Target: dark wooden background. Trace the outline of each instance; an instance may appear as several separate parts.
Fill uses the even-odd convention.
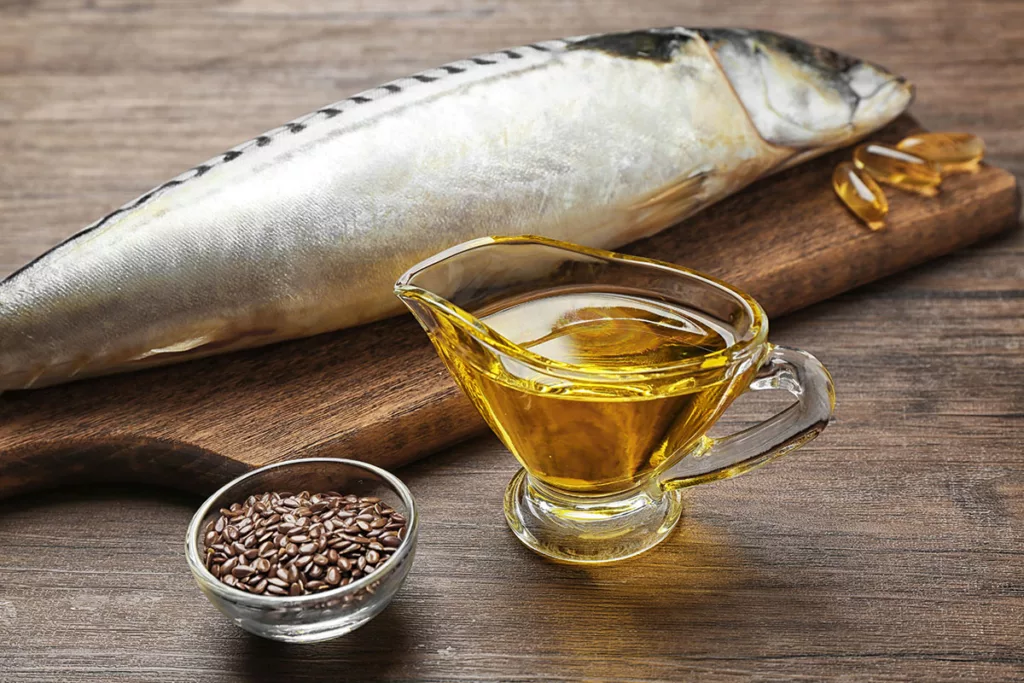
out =
[[[183,532],[197,500],[155,490],[104,489],[46,494],[0,502],[0,680],[338,680],[467,681],[823,679],[1016,680],[1024,675],[1024,238],[1019,231],[772,323],[775,341],[812,350],[834,372],[839,400],[836,420],[819,441],[752,476],[687,491],[687,518],[669,542],[635,562],[584,570],[548,564],[524,550],[504,527],[500,497],[516,465],[492,438],[471,442],[401,470],[422,507],[421,555],[395,603],[372,624],[342,640],[305,648],[264,643],[233,628],[194,588],[183,558]],[[369,85],[476,52],[563,35],[658,25],[748,25],[782,30],[881,62],[917,82],[915,114],[928,128],[972,131],[986,138],[990,160],[1024,177],[1024,2],[804,0],[800,2],[412,0],[408,2],[249,0],[0,0],[0,271],[5,273],[94,218],[181,170],[278,123]],[[729,428],[753,421],[767,409],[765,402],[745,401],[728,416]]]

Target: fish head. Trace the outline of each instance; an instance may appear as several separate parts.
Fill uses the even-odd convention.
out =
[[[703,29],[698,31],[710,48],[762,138],[773,144],[797,149],[832,148],[842,146],[883,126],[894,119],[908,107],[913,98],[913,86],[903,78],[877,65],[787,36],[769,31],[736,29]]]

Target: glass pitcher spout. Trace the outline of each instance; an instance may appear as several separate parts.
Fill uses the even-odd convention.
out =
[[[482,319],[488,312],[505,305],[517,291],[531,289],[522,280],[532,265],[522,260],[493,252],[508,238],[482,238],[453,247],[419,263],[404,274],[395,285],[395,293],[406,305],[428,335],[442,359],[472,400],[477,392],[475,386],[467,381],[470,367],[493,376],[505,375],[516,359],[525,359],[532,356],[529,351],[497,332]]]
[[[548,361],[507,338],[481,319],[519,299],[527,299],[558,286],[560,279],[568,279],[568,272],[559,277],[559,271],[570,269],[577,257],[583,258],[582,248],[540,237],[524,236],[520,237],[489,237],[472,240],[443,251],[410,268],[395,284],[395,293],[408,307],[436,344],[462,344],[470,337],[492,348],[493,352],[526,359],[543,365]],[[443,331],[456,334],[453,340],[434,336]]]
[[[410,268],[395,284],[395,294],[403,301],[432,339],[440,331],[459,330],[461,334],[487,341],[494,335],[493,331],[471,312],[487,300],[485,281],[495,283],[502,275],[499,268],[494,268],[493,259],[486,249],[501,238],[482,238],[465,243],[439,253]],[[505,296],[496,291],[497,299]]]

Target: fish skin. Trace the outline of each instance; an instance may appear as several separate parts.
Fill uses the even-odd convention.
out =
[[[613,248],[659,231],[774,171],[849,143],[889,122],[910,104],[911,86],[882,68],[774,33],[733,29],[666,28],[548,41],[467,59],[385,84],[278,127],[172,179],[76,234],[0,283],[0,390],[26,388],[198,357],[354,326],[401,312],[391,284],[407,267],[443,249],[475,237],[531,233],[594,247]]]

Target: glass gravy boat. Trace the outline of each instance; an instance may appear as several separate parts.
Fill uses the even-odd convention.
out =
[[[396,284],[396,292],[423,326],[444,363],[498,437],[524,466],[508,484],[504,510],[512,532],[527,546],[551,559],[579,563],[611,562],[640,554],[665,538],[681,517],[681,488],[735,476],[807,443],[826,427],[834,407],[834,389],[828,371],[810,354],[767,343],[767,316],[755,300],[720,281],[671,264],[582,247],[543,238],[526,236],[476,239],[444,251],[409,269]],[[722,439],[705,434],[735,398],[745,391],[785,389],[797,400],[782,412],[753,427]]]

